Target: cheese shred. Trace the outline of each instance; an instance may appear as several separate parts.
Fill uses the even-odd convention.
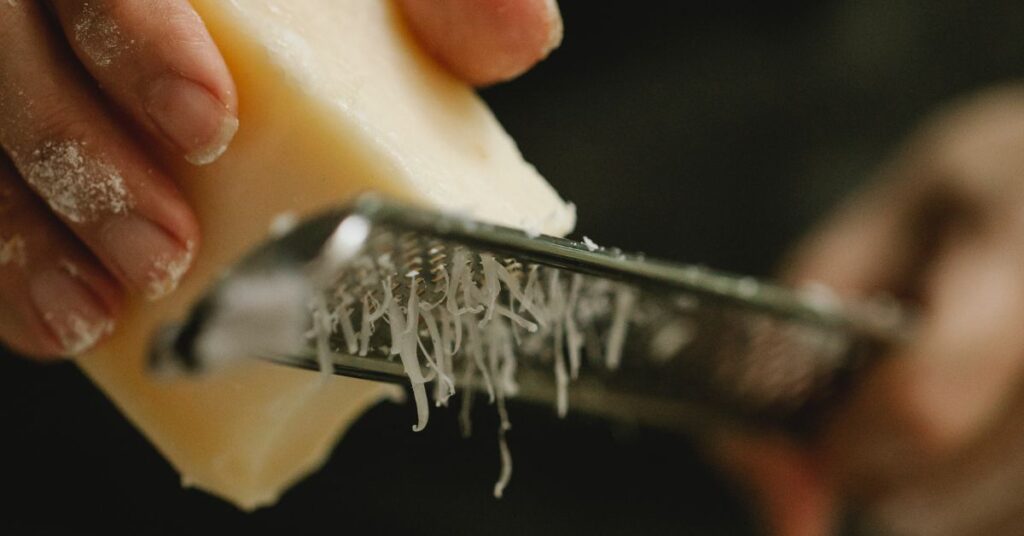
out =
[[[484,253],[474,254],[459,246],[447,251],[438,246],[428,249],[429,263],[414,256],[368,255],[352,260],[340,274],[331,291],[314,299],[311,305],[314,328],[309,335],[316,345],[322,370],[328,375],[333,352],[342,351],[361,356],[380,354],[399,359],[409,381],[417,411],[413,431],[422,431],[429,421],[428,383],[434,382],[430,392],[436,406],[447,406],[451,397],[460,391],[459,425],[464,436],[472,434],[471,412],[476,391],[482,391],[497,410],[500,420],[498,439],[501,468],[493,493],[500,499],[512,475],[512,462],[507,435],[511,427],[505,401],[519,392],[515,378],[518,365],[517,352],[548,362],[554,375],[556,412],[562,418],[568,413],[570,382],[579,376],[585,353],[612,370],[620,364],[636,296],[629,287],[577,274],[565,277],[559,269],[519,263]],[[603,349],[604,356],[592,353],[594,349]]]

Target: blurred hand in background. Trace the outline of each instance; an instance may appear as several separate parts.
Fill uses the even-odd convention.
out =
[[[890,293],[920,307],[913,340],[870,374],[815,444],[801,447],[778,437],[736,442],[725,448],[730,463],[749,483],[774,534],[810,536],[836,533],[841,508],[855,505],[872,534],[929,535],[1017,534],[1024,530],[1024,395],[1019,388],[1024,371],[1024,85],[989,90],[938,113],[900,150],[872,184],[849,201],[797,249],[784,273],[791,283],[822,282],[851,298]]]

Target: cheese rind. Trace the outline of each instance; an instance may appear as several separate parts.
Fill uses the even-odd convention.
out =
[[[183,482],[212,492],[248,510],[275,502],[283,490],[321,464],[346,426],[388,392],[381,385],[345,378],[322,379],[316,374],[260,363],[247,363],[215,376],[190,381],[158,382],[144,373],[144,359],[151,334],[159,324],[181,318],[206,286],[235,259],[264,238],[275,217],[285,211],[302,215],[349,200],[359,193],[372,190],[412,203],[461,212],[478,219],[556,234],[568,232],[575,214],[521,156],[513,143],[472,89],[450,76],[419,49],[392,4],[379,0],[192,0],[228,63],[238,88],[240,128],[229,150],[214,164],[198,168],[168,156],[166,163],[198,213],[204,239],[191,271],[174,295],[156,304],[131,302],[118,331],[109,341],[80,360],[81,366],[181,473]]]

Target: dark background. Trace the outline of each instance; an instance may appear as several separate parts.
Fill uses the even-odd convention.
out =
[[[671,2],[603,2],[563,1],[567,40],[551,58],[517,82],[485,90],[484,95],[528,157],[579,210],[579,230],[601,243],[734,271],[769,275],[788,245],[869,174],[928,111],[951,97],[1018,76],[1024,68],[1024,3],[1004,1],[898,1],[716,2],[694,8]],[[453,414],[436,413],[425,433],[411,434],[412,409],[383,404],[361,420],[338,447],[327,467],[292,490],[276,508],[246,515],[200,492],[180,488],[176,474],[71,364],[43,367],[0,354],[0,483],[8,493],[0,503],[0,534],[132,533],[137,534],[261,533],[548,534],[754,534],[756,524],[737,491],[703,461],[689,440],[651,430],[620,427],[577,416],[559,422],[548,407],[512,406],[515,475],[503,501],[489,496],[498,465],[493,411],[485,407],[476,411],[476,436],[460,440]]]

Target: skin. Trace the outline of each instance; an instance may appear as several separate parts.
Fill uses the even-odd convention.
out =
[[[886,292],[918,304],[921,316],[914,339],[865,380],[817,441],[798,445],[783,437],[735,437],[716,442],[712,454],[754,494],[773,535],[814,536],[833,533],[841,504],[858,504],[880,534],[1006,534],[1024,521],[1018,482],[1024,482],[1024,429],[1019,384],[1024,358],[1024,179],[1024,88],[1006,86],[956,104],[926,124],[865,191],[855,196],[797,249],[785,272],[790,283],[821,282],[852,298]],[[146,154],[143,142],[162,144],[199,166],[212,162],[229,143],[236,124],[237,101],[231,76],[204,26],[185,0],[16,1],[0,4],[0,214],[0,341],[26,355],[42,358],[81,353],[111,331],[125,294],[143,292],[155,298],[173,289],[172,260],[185,269],[202,236],[194,217],[175,185]],[[552,0],[398,0],[424,47],[456,75],[477,86],[513,79],[546,56],[561,41],[562,21]],[[75,188],[93,203],[69,208],[59,194]]]
[[[237,97],[230,73],[205,27],[186,0],[19,0],[0,2],[0,121],[0,341],[20,353],[42,359],[81,353],[113,332],[124,296],[137,292],[156,300],[172,290],[201,244],[201,233],[193,213],[174,183],[146,153],[147,144],[163,145],[197,166],[211,163],[227,148],[237,127]],[[411,0],[400,2],[409,24],[427,50],[457,75],[478,86],[514,78],[545,57],[561,41],[561,18],[554,0]]]
[[[842,506],[855,505],[873,534],[958,535],[1017,533],[1024,518],[1024,507],[1018,483],[1024,480],[1021,379],[1024,361],[1024,181],[1024,86],[1006,86],[985,91],[940,111],[920,129],[866,189],[853,197],[798,248],[785,271],[790,282],[822,281],[847,296],[860,297],[886,292],[916,304],[920,315],[913,339],[865,379],[815,443],[799,446],[783,438],[733,438],[718,446],[717,454],[757,497],[773,534],[809,536],[832,534]]]

